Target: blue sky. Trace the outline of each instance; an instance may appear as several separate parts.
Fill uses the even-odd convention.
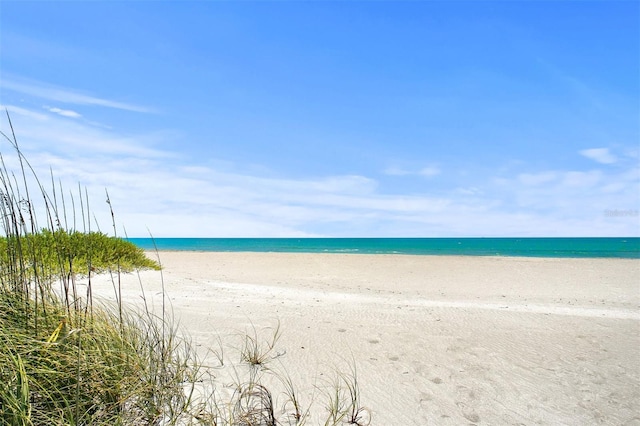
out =
[[[50,166],[66,187],[87,186],[97,218],[105,220],[104,189],[108,188],[119,222],[131,236],[195,236],[209,237],[314,236],[640,236],[640,5],[633,1],[411,1],[218,2],[190,1],[67,2],[3,1],[0,6],[0,104],[9,111],[22,147],[37,170],[48,176]]]

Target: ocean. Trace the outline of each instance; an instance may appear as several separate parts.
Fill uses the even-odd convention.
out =
[[[258,252],[319,253],[386,254],[429,255],[498,256],[544,257],[561,258],[640,258],[640,238],[635,237],[627,238],[154,238],[129,238],[128,240],[145,250],[176,251]]]

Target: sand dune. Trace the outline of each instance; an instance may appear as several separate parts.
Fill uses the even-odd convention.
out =
[[[206,362],[216,366],[220,360],[206,348],[219,348],[219,335],[225,346],[226,366],[237,364],[238,339],[243,332],[256,330],[266,338],[279,321],[283,334],[274,353],[281,354],[268,367],[288,374],[298,388],[303,403],[311,405],[314,413],[322,412],[325,401],[322,391],[330,384],[335,369],[347,372],[355,360],[364,405],[372,410],[374,425],[477,424],[569,424],[640,424],[640,261],[617,259],[563,259],[371,255],[174,252],[160,252],[167,296],[182,327],[193,337]],[[159,273],[145,271],[141,276],[148,299],[158,304],[161,298]],[[129,301],[140,301],[138,277],[126,276],[122,281]],[[216,369],[218,391],[235,379],[224,368]],[[95,281],[100,294],[110,298],[111,285],[102,278]],[[274,397],[280,406],[284,400],[276,390]],[[319,417],[310,418],[315,425]]]

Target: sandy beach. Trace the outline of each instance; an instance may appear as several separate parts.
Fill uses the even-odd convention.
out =
[[[316,424],[324,413],[326,395],[337,370],[348,373],[355,364],[363,405],[372,410],[372,425],[479,424],[490,425],[585,424],[640,425],[640,260],[619,259],[559,259],[531,258],[321,254],[176,252],[159,252],[164,274],[148,271],[139,274],[148,300],[158,307],[162,300],[162,281],[179,326],[191,336],[205,362],[214,367],[216,390],[229,393],[242,374],[238,354],[244,332],[255,333],[267,339],[279,322],[282,334],[266,367],[291,378],[304,406],[311,406],[310,424]],[[122,277],[122,286],[127,302],[141,303],[139,278],[133,273]],[[112,286],[103,276],[95,279],[96,293],[105,298],[112,298]],[[278,411],[287,399],[274,390]],[[260,374],[269,382],[268,371]]]

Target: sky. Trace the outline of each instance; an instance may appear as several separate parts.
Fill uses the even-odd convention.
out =
[[[57,182],[72,194],[80,187],[90,196],[92,212],[104,231],[111,227],[105,189],[115,212],[118,232],[134,237],[425,237],[640,236],[640,3],[635,1],[212,1],[4,1],[0,2],[0,105],[9,115],[21,148],[39,175]],[[8,165],[16,165],[10,145],[2,140],[0,149]],[[3,111],[0,129],[11,132]]]

